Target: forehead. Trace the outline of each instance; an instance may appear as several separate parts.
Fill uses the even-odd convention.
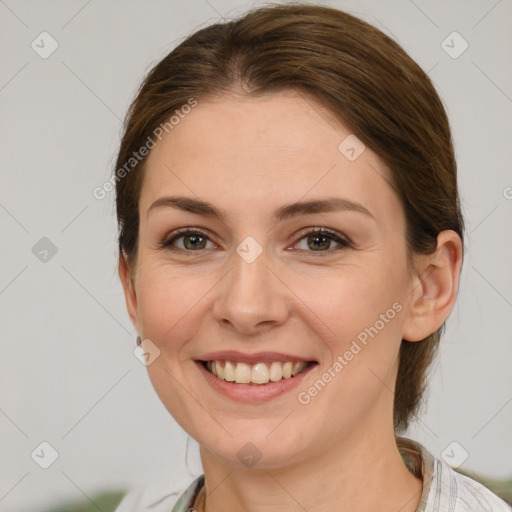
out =
[[[365,203],[370,211],[385,209],[396,197],[385,179],[387,171],[378,157],[355,138],[348,128],[312,97],[293,91],[284,91],[255,98],[233,95],[201,101],[166,134],[148,156],[140,204],[141,212],[147,211],[151,203],[163,195],[183,195],[194,196],[239,213],[241,208],[265,211],[293,201],[336,195]],[[356,150],[348,154],[345,141]]]

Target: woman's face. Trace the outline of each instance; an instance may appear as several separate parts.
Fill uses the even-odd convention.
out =
[[[139,204],[140,218],[138,259],[135,270],[134,295],[127,292],[129,313],[151,356],[148,372],[154,388],[171,415],[200,445],[229,463],[275,467],[306,459],[333,448],[333,441],[351,443],[392,427],[392,404],[398,352],[413,297],[413,282],[407,266],[404,212],[395,193],[384,178],[386,171],[378,158],[311,98],[289,91],[254,99],[235,95],[215,100],[201,101],[150,152]],[[237,379],[272,380],[265,384],[227,382],[208,372],[200,361],[219,360],[223,373],[230,374],[224,363],[230,360]],[[288,379],[289,361],[311,363],[304,372]],[[325,233],[311,232],[320,227]]]

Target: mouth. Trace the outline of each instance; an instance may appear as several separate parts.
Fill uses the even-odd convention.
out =
[[[253,384],[262,386],[274,382],[292,379],[301,374],[311,367],[319,364],[315,361],[279,361],[265,362],[261,361],[254,364],[245,363],[240,361],[219,359],[215,360],[201,360],[197,361],[211,374],[221,381],[237,384]]]

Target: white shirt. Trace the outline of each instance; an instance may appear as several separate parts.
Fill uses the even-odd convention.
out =
[[[436,458],[419,443],[410,439],[396,436],[397,446],[408,469],[423,481],[423,489],[419,505],[416,512],[511,512],[512,508],[488,489],[474,480],[457,472],[442,460]],[[166,478],[151,482],[143,487],[132,490],[122,500],[115,512],[190,512],[193,508],[195,498],[204,484],[204,475],[200,475],[191,483],[173,484]]]

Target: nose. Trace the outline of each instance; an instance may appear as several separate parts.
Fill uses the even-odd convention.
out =
[[[225,326],[244,334],[256,334],[285,323],[289,315],[290,291],[280,278],[277,269],[273,269],[265,250],[253,261],[245,258],[236,251],[230,259],[228,272],[219,284],[217,296],[213,306],[213,312],[216,319]]]

